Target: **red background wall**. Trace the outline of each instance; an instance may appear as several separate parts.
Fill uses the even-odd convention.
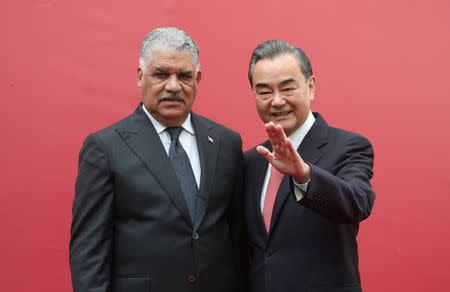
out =
[[[149,31],[160,26],[176,26],[188,32],[198,42],[203,76],[194,109],[198,113],[206,115],[241,133],[245,150],[265,139],[262,122],[258,119],[247,77],[247,66],[252,49],[261,41],[277,38],[284,39],[304,49],[312,61],[318,88],[312,110],[321,112],[331,125],[362,133],[372,141],[375,151],[375,175],[373,183],[377,196],[372,216],[361,224],[359,241],[362,282],[365,291],[449,291],[450,233],[449,191],[450,107],[450,2],[446,0],[415,1],[411,0],[273,1],[264,0],[192,1],[103,1],[10,0],[0,2],[0,28],[3,41],[0,47],[1,140],[0,263],[0,291],[71,291],[68,251],[70,222],[78,152],[86,135],[110,124],[133,112],[140,99],[135,77],[141,39]]]

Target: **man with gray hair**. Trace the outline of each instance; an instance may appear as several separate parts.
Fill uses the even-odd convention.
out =
[[[369,141],[360,135],[328,126],[320,114],[311,112],[310,103],[314,98],[316,82],[309,59],[303,51],[281,40],[263,42],[254,50],[250,61],[248,77],[252,88],[258,113],[263,122],[269,139],[260,145],[245,152],[245,215],[250,249],[249,292],[278,292],[299,291],[330,292],[361,292],[356,236],[359,228],[359,223],[370,215],[375,197],[370,182],[373,172],[373,150]]]
[[[196,114],[191,110],[201,78],[198,47],[188,34],[176,28],[159,28],[149,33],[143,40],[137,78],[142,100],[132,115],[110,126],[87,137],[80,151],[78,173],[76,183],[70,246],[70,264],[74,292],[138,292],[197,291],[201,292],[222,291],[240,291],[245,284],[246,266],[248,257],[244,255],[246,241],[243,233],[240,202],[243,177],[243,155],[240,135],[210,120]]]

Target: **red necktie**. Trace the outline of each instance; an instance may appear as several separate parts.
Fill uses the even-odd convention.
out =
[[[269,233],[271,218],[276,195],[283,177],[283,174],[276,169],[272,165],[271,170],[270,178],[268,184],[264,201],[263,215],[263,219],[266,229],[267,233]]]

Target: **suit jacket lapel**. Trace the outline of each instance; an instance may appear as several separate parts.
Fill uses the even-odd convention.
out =
[[[302,158],[305,162],[314,164],[323,156],[319,149],[322,146],[327,143],[328,126],[324,119],[318,113],[314,113],[316,120],[298,148],[297,150]],[[274,207],[272,212],[271,225],[269,232],[269,237],[271,233],[279,216],[281,209],[289,195],[291,191],[290,188],[290,177],[285,175],[282,180],[274,203]]]
[[[302,158],[305,162],[314,164],[323,156],[319,148],[327,143],[328,127],[326,121],[322,118],[320,114],[314,113],[316,120],[311,128],[308,132],[297,150]]]
[[[267,172],[268,163],[267,160],[258,154],[256,154],[257,158],[252,167],[252,171],[255,171],[255,176],[256,180],[249,183],[255,184],[256,188],[254,188],[253,199],[253,203],[256,208],[257,223],[257,231],[261,236],[257,238],[264,238],[266,239],[268,235],[264,223],[262,213],[260,206],[261,202],[261,195],[265,177]],[[272,146],[269,140],[268,140],[261,144],[262,145],[270,151],[272,151]]]
[[[194,225],[194,231],[197,231],[205,215],[207,209],[209,196],[213,188],[213,180],[217,168],[216,163],[218,151],[221,141],[219,137],[214,130],[213,124],[191,112],[192,122],[194,128],[201,166],[201,178],[197,204],[196,215]]]
[[[128,125],[122,129],[117,130],[120,135],[135,154],[139,158],[165,191],[174,204],[189,223],[193,226],[184,197],[179,185],[173,183],[174,179],[176,175],[159,137],[153,125],[142,109],[140,104],[134,113],[130,117]]]

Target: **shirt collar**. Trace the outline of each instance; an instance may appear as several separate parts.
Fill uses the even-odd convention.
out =
[[[147,111],[146,107],[142,104],[142,108],[150,120],[154,127],[157,133],[160,134],[164,131],[167,127],[162,124],[158,121]],[[189,112],[188,116],[181,126],[182,128],[193,135],[195,135],[195,133],[190,116],[191,117],[190,113]]]
[[[298,148],[306,135],[311,128],[315,121],[315,119],[311,111],[309,111],[308,117],[304,123],[288,137],[291,141],[296,149]]]

